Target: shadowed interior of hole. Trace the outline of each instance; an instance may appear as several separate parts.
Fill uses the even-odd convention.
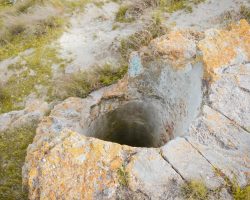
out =
[[[95,137],[103,140],[136,147],[157,147],[160,139],[158,129],[157,127],[159,127],[158,122],[161,121],[157,113],[154,109],[154,107],[147,104],[135,102],[132,102],[121,106],[115,110],[105,114],[100,117],[94,121],[89,130],[89,136]]]

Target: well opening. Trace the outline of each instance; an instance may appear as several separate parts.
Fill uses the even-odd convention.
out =
[[[189,65],[185,70],[175,70],[164,65],[161,63],[152,63],[151,67],[144,71],[143,76],[139,77],[135,83],[132,81],[130,87],[140,91],[139,95],[133,90],[129,91],[139,99],[127,102],[123,102],[117,99],[117,101],[111,100],[104,101],[93,110],[94,116],[98,116],[88,127],[87,131],[85,132],[87,136],[94,137],[103,140],[136,147],[158,147],[162,146],[175,137],[183,136],[187,134],[190,125],[199,113],[202,100],[202,79],[203,71],[201,63],[196,63],[191,69]],[[115,106],[117,108],[112,110]]]
[[[148,103],[140,102],[131,102],[124,105],[122,105],[116,109],[101,116],[94,121],[89,129],[89,136],[93,137],[107,141],[118,143],[123,145],[127,145],[137,147],[158,147],[160,142],[160,132],[161,134],[160,125],[160,117],[159,113],[154,106]]]

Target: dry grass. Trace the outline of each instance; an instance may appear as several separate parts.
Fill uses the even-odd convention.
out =
[[[110,85],[114,83],[123,77],[127,71],[127,65],[122,65],[119,67],[114,67],[108,64],[107,64],[103,66],[98,66],[94,67],[92,71],[75,73],[71,74],[68,74],[61,77],[54,82],[54,86],[51,96],[52,99],[65,99],[69,97],[79,97],[83,98],[87,96],[89,93],[102,87]]]
[[[219,17],[218,19],[221,24],[225,26],[228,26],[230,24],[235,23],[240,20],[242,19],[246,19],[250,24],[250,7],[248,7],[244,5],[242,5],[238,11],[234,10],[231,10],[227,11],[220,16]]]
[[[249,7],[242,5],[240,9],[240,18],[242,19],[246,19],[250,24],[250,7]]]
[[[145,9],[152,7],[155,7],[159,6],[159,0],[138,0],[134,1],[132,5],[128,8],[128,13],[133,16],[137,16],[141,14],[145,11]]]
[[[138,51],[141,47],[145,46],[149,46],[148,45],[154,38],[159,37],[167,33],[167,28],[161,25],[160,20],[156,17],[155,21],[154,21],[143,29],[143,30],[137,32],[125,39],[121,40],[120,48],[120,52],[122,56],[127,61],[130,55],[133,51]]]
[[[208,190],[204,183],[199,181],[191,181],[184,184],[181,189],[183,197],[186,199],[191,200],[207,200],[208,198]]]
[[[121,6],[121,8],[118,14],[121,14],[123,21],[127,18],[135,18],[140,16],[141,15],[149,8],[157,9],[162,11],[163,12],[167,12],[172,13],[178,10],[182,10],[183,9],[187,12],[192,12],[192,7],[201,3],[205,1],[206,0],[136,0],[130,4],[125,6]]]
[[[27,6],[31,4],[28,0],[29,4],[21,5],[4,12],[0,14],[0,19],[2,19],[2,26],[0,34],[0,45],[4,45],[10,42],[18,35],[23,34],[27,37],[27,36],[32,35],[38,36],[46,33],[49,28],[52,28],[61,25],[58,22],[58,18],[61,13],[61,9],[57,8],[50,5],[32,5],[32,10],[27,11]]]

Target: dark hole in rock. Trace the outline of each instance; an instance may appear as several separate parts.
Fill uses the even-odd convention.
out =
[[[161,141],[160,132],[160,118],[159,113],[156,108],[148,103],[140,102],[131,102],[121,106],[114,110],[101,116],[93,122],[89,130],[90,136],[101,139],[107,141],[118,143],[123,145],[127,145],[137,147],[157,147]]]
[[[94,116],[98,115],[98,117],[94,120],[86,131],[85,135],[107,141],[138,147],[161,147],[173,138],[186,135],[189,127],[198,114],[202,100],[202,81],[203,71],[201,63],[196,63],[192,68],[188,67],[184,70],[177,71],[168,66],[162,66],[162,62],[158,64],[152,64],[149,71],[145,71],[142,77],[138,78],[136,85],[132,85],[132,87],[137,88],[144,97],[139,100],[132,100],[126,103],[118,100],[120,105],[117,107],[117,100],[110,100],[104,101],[93,109]],[[108,112],[106,108],[110,108],[116,107],[116,109]],[[157,73],[161,68],[161,74]]]

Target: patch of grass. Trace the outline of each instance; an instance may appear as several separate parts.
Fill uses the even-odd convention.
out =
[[[48,44],[60,35],[61,35],[62,31],[62,29],[58,28],[48,28],[45,34],[41,35],[38,36],[34,35],[27,37],[24,36],[26,35],[18,35],[13,38],[11,42],[8,42],[0,48],[0,61],[2,58],[2,60],[12,56],[18,55],[19,53],[31,48],[39,48],[47,44]]]
[[[8,8],[0,12],[0,61],[11,56],[14,56],[23,51],[30,48],[36,48],[49,43],[60,35],[68,21],[68,17],[65,16],[66,13],[70,13],[76,10],[80,10],[84,9],[84,6],[91,0],[76,0],[78,1],[64,0],[61,1],[57,0],[23,0]]]
[[[242,19],[246,19],[250,24],[250,7],[249,7],[242,5],[240,9],[241,20]]]
[[[10,6],[13,4],[8,0],[0,0],[0,11],[5,8]]]
[[[193,181],[195,180],[188,182],[183,185],[181,189],[183,197],[186,199],[191,200],[207,200],[208,198],[208,190],[204,183],[203,183],[199,181]]]
[[[8,112],[6,111],[11,110],[12,106],[11,99],[11,95],[10,91],[7,90],[3,84],[0,84],[0,115],[3,112]]]
[[[86,4],[92,1],[90,0],[74,0],[76,1],[68,0],[64,0],[62,1],[58,1],[62,3],[60,4],[64,6],[63,7],[67,10],[72,12],[77,11],[81,11],[81,13],[84,9]]]
[[[165,11],[172,13],[179,10],[184,9],[187,7],[187,3],[186,0],[171,0],[169,4],[167,5],[165,9],[167,10]]]
[[[117,173],[120,185],[125,186],[123,187],[127,187],[128,186],[128,182],[129,176],[127,171],[126,170],[124,165],[122,165],[117,171]]]
[[[111,85],[120,79],[126,74],[127,70],[127,65],[122,65],[119,67],[114,67],[108,64],[105,64],[107,65],[94,67],[93,71],[84,72],[69,74],[65,75],[54,82],[56,83],[52,84],[55,86],[52,91],[51,94],[51,99],[65,99],[69,97],[79,97],[83,98],[93,91],[105,86]]]
[[[134,18],[130,17],[128,17],[130,18],[126,17],[126,12],[128,11],[129,7],[127,6],[121,6],[116,14],[116,16],[115,20],[118,22],[125,23],[129,23],[135,20]]]
[[[102,2],[95,1],[94,4],[98,7],[100,8],[106,3]]]
[[[225,186],[227,190],[234,198],[234,200],[250,200],[250,185],[245,186],[247,187],[241,188],[239,185],[236,180],[236,178],[232,181],[218,168],[214,168],[214,171],[216,175],[222,178],[223,178],[224,182],[225,182]]]
[[[0,13],[0,60],[15,56],[28,49],[34,49],[34,53],[28,56],[21,56],[20,61],[19,61],[8,69],[15,72],[1,88],[0,110],[0,114],[14,110],[18,110],[23,108],[23,103],[25,99],[29,94],[34,93],[39,96],[41,92],[38,87],[45,89],[44,93],[47,89],[47,94],[50,96],[52,89],[52,65],[60,65],[61,69],[65,66],[66,60],[59,58],[55,49],[46,47],[49,44],[61,35],[66,24],[68,18],[63,18],[63,15],[68,12],[71,12],[75,9],[84,8],[84,5],[90,1],[88,0],[83,0],[71,1],[65,0],[61,1],[57,0],[23,0]],[[3,17],[7,15],[7,19]]]
[[[27,199],[27,193],[22,191],[22,166],[23,166],[26,154],[26,150],[28,146],[32,142],[35,132],[35,125],[27,126],[19,128],[12,130],[8,130],[4,132],[0,132],[0,199],[8,200],[19,199]]]
[[[37,86],[41,86],[49,90],[53,85],[51,80],[52,78],[52,65],[58,64],[59,65],[66,62],[66,61],[58,57],[57,50],[56,48],[42,47],[43,48],[38,48],[30,55],[25,56],[17,63],[11,66],[11,69],[17,70],[21,70],[20,73],[14,75],[9,78],[7,82],[2,88],[4,88],[5,93],[3,100],[1,100],[0,109],[0,113],[8,112],[8,111],[21,109],[22,102],[24,101],[25,97],[32,93],[36,93],[39,97],[40,92],[37,88]]]
[[[236,186],[233,192],[234,199],[237,200],[250,200],[250,186],[246,186],[245,188],[241,188],[238,186]]]
[[[158,4],[161,9],[167,12],[171,13],[175,12],[179,10],[183,10],[183,9],[188,12],[192,12],[192,7],[193,5],[197,5],[205,1],[206,0],[159,0],[159,2]]]
[[[125,60],[128,60],[129,56],[133,51],[137,51],[143,46],[147,46],[151,41],[153,39],[157,37],[159,37],[167,33],[167,28],[161,25],[160,20],[156,19],[157,20],[153,22],[143,30],[135,33],[130,36],[127,38],[121,40],[120,47],[120,52],[122,56]]]
[[[153,13],[152,17],[154,24],[158,25],[162,24],[163,19],[162,16],[162,11],[161,10],[157,10],[154,12]]]

